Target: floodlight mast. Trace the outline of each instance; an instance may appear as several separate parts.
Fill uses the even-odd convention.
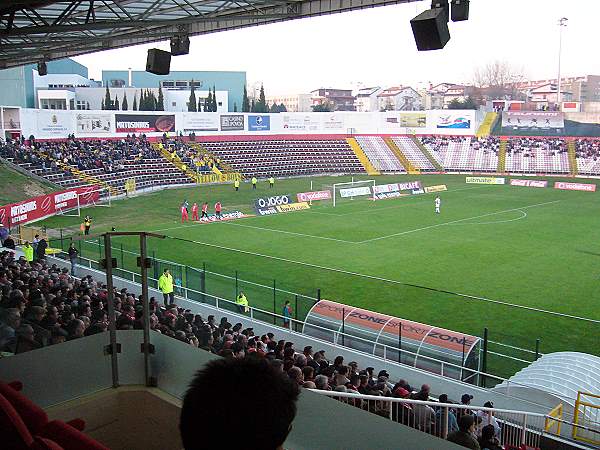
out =
[[[563,16],[558,22],[559,28],[559,45],[558,66],[558,70],[557,93],[557,103],[560,112],[562,106],[561,77],[561,68],[562,46],[562,36],[563,28],[566,27],[569,19]]]

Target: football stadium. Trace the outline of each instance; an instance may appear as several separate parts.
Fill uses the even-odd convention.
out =
[[[504,63],[490,64],[469,82],[328,89],[266,99],[264,86],[251,85],[245,72],[195,71],[194,44],[211,37],[304,23],[304,18],[351,20],[386,10],[408,13],[411,57],[426,64],[427,54],[449,61],[462,29],[486,13],[481,0],[362,2],[223,2],[135,0],[130,2],[20,1],[0,8],[0,401],[3,449],[214,449],[241,446],[251,449],[451,449],[526,450],[583,449],[600,447],[600,196],[600,76],[561,77],[562,48],[568,46],[571,65],[575,39],[562,41],[570,19],[563,17],[550,25],[558,43],[558,77],[536,81]],[[115,59],[121,70],[104,70],[98,82],[76,58],[106,50],[123,59],[136,45],[163,42],[171,49],[147,48],[146,71],[133,71]],[[563,14],[581,18],[583,8],[570,5]],[[183,57],[192,62],[183,70],[171,70]],[[336,82],[334,67],[322,81]]]

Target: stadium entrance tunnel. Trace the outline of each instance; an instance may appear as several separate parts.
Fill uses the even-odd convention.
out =
[[[480,366],[480,356],[481,338],[382,314],[326,300],[320,300],[310,310],[305,320],[303,333],[338,345],[350,348],[448,377],[475,384]]]

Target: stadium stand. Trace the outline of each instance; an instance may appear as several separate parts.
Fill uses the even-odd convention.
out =
[[[557,174],[570,172],[567,144],[563,139],[555,138],[510,138],[507,143],[506,166],[506,171],[511,172],[534,173],[548,173]]]
[[[360,136],[355,138],[364,151],[366,155],[377,170],[381,172],[406,172],[406,169],[390,149],[381,137],[377,136]]]
[[[300,139],[284,139],[241,141],[203,141],[201,144],[206,150],[227,163],[236,171],[247,177],[290,176],[308,175],[328,173],[365,173],[364,168],[345,139]]]
[[[499,141],[496,137],[478,138],[473,139],[466,137],[427,137],[420,140],[429,149],[431,153],[446,171],[464,171],[475,170],[484,172],[489,171],[495,172],[497,170],[498,160]]]
[[[421,151],[413,141],[408,137],[403,136],[399,137],[393,137],[392,139],[401,150],[408,160],[418,169],[424,171],[432,171],[436,170],[432,163],[428,159]]]

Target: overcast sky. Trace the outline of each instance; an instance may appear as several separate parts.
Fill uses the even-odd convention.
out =
[[[452,38],[443,51],[417,52],[409,21],[430,5],[430,0],[286,22],[276,24],[192,37],[189,55],[173,57],[170,70],[231,70],[246,71],[249,84],[263,81],[267,95],[307,92],[320,87],[355,88],[357,84],[387,86],[399,84],[415,85],[419,82],[471,82],[474,68],[494,60],[505,60],[524,69],[525,75],[532,79],[556,78],[558,63],[558,18],[570,18],[563,36],[563,76],[572,75],[600,74],[600,60],[597,42],[600,14],[600,0],[471,0],[470,21],[450,24]],[[168,41],[81,56],[74,59],[88,67],[92,78],[101,79],[101,69],[145,69],[146,49],[153,47],[169,50]]]

